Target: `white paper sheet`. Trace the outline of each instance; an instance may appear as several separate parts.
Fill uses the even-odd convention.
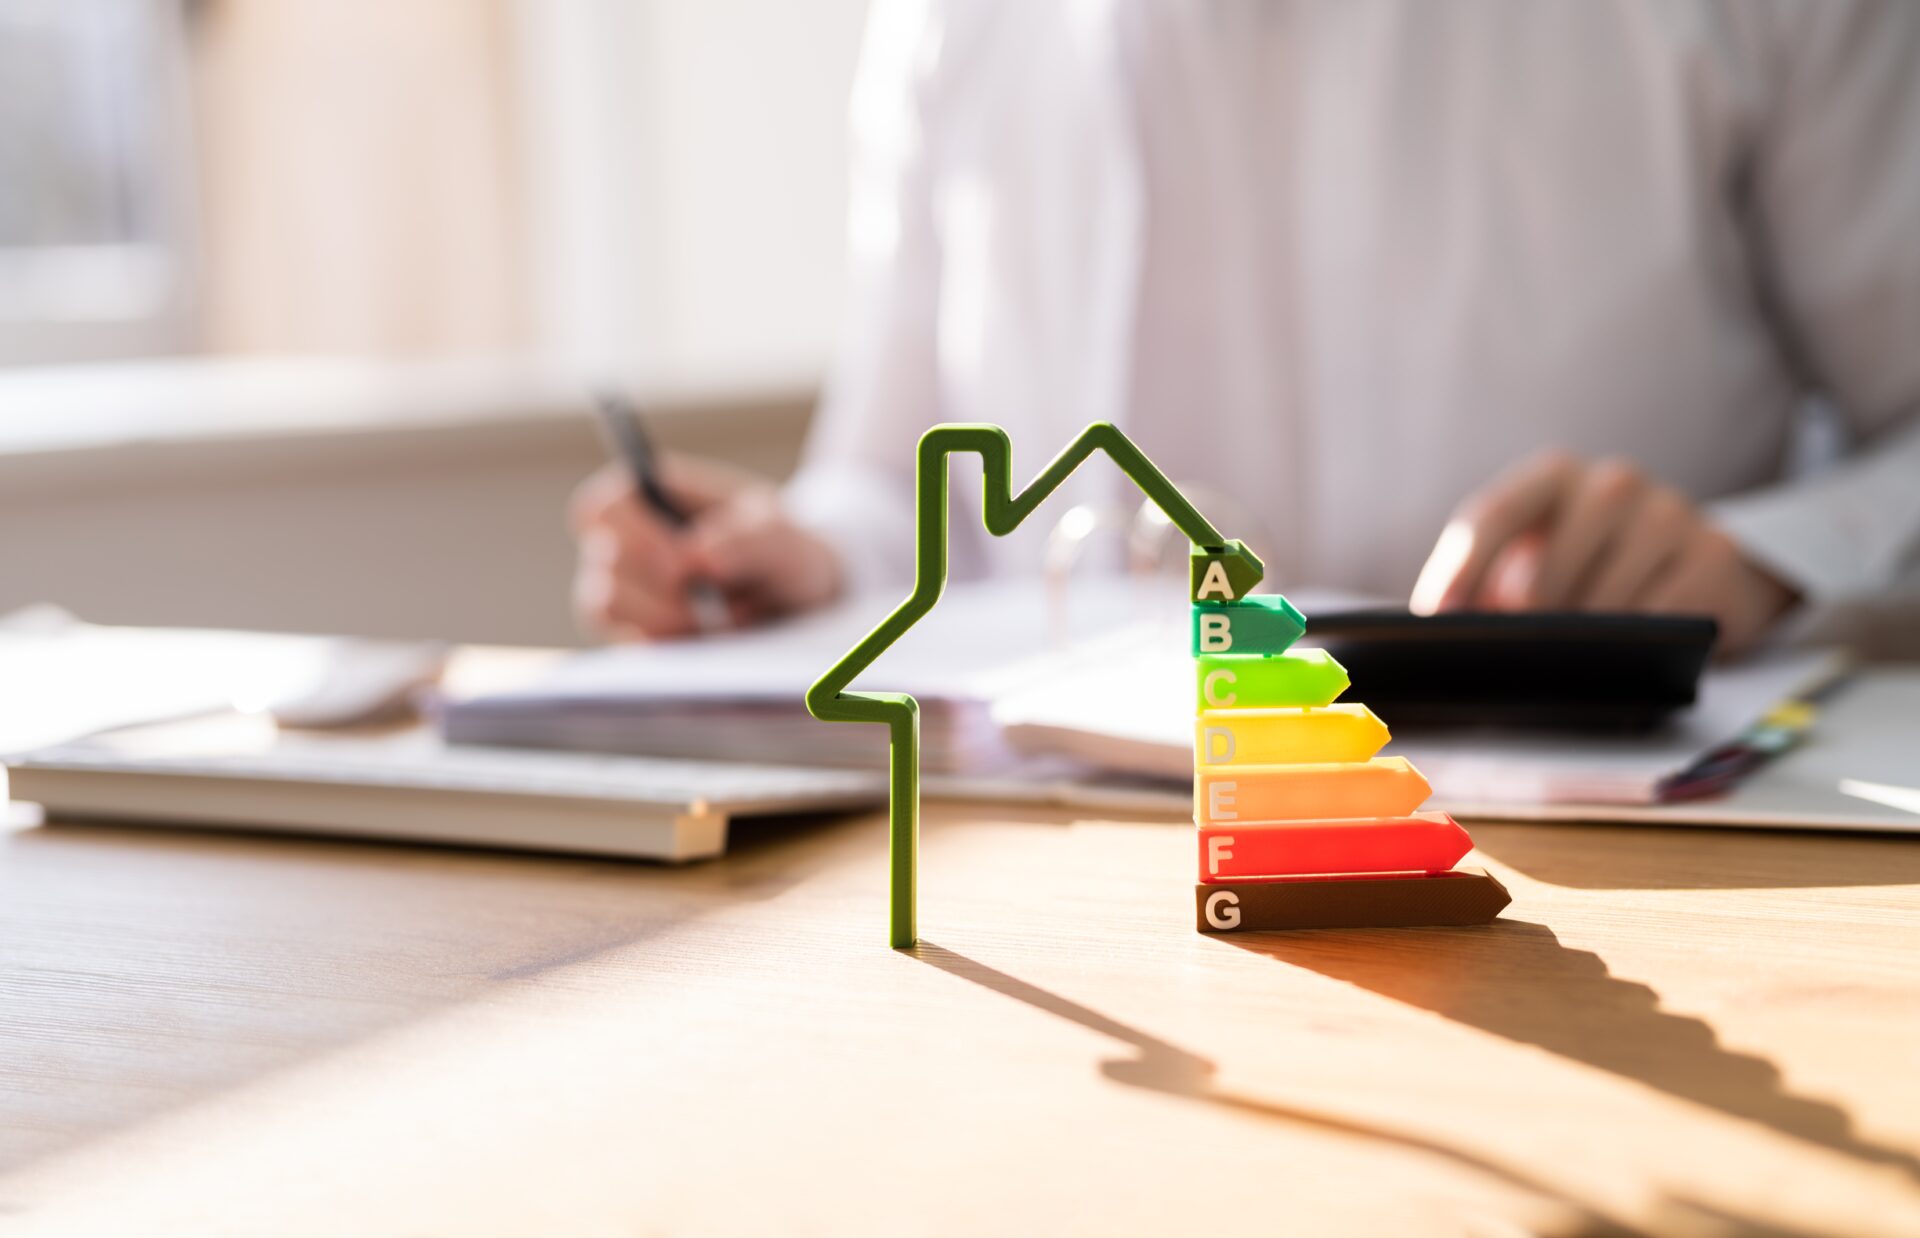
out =
[[[1699,701],[1653,733],[1621,735],[1585,735],[1540,731],[1398,733],[1383,753],[1410,759],[1433,784],[1435,808],[1456,805],[1653,804],[1661,781],[1684,768],[1708,748],[1732,738],[1781,700],[1833,673],[1835,654],[1794,650],[1731,668],[1714,668],[1703,677]],[[1170,640],[1165,632],[1126,631],[1084,649],[1023,691],[1001,699],[992,713],[1016,751],[1072,757],[1115,770],[1188,779],[1192,771],[1193,678],[1184,639]]]

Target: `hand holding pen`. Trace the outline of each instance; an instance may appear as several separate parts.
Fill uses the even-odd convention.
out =
[[[834,550],[786,517],[776,489],[760,478],[721,463],[656,453],[631,405],[620,397],[605,397],[599,405],[602,430],[617,458],[579,486],[572,501],[571,522],[579,547],[574,593],[575,609],[586,626],[613,639],[661,639],[750,624],[825,603],[839,591],[842,571]]]

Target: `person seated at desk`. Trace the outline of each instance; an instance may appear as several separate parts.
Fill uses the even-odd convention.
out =
[[[1729,648],[1747,648],[1792,611],[1875,596],[1911,571],[1920,541],[1920,4],[1892,2],[1489,4],[1224,3],[1052,5],[972,1],[876,6],[853,97],[852,318],[799,475],[779,493],[697,460],[670,460],[664,479],[697,516],[688,530],[672,531],[640,506],[617,470],[588,479],[575,499],[578,609],[613,638],[691,633],[695,582],[719,585],[739,623],[820,606],[849,588],[911,580],[914,440],[933,421],[998,421],[1013,434],[1017,486],[1092,419],[1117,422],[1173,479],[1236,498],[1264,529],[1268,578],[1410,597],[1413,608],[1597,608],[1713,614]],[[959,479],[952,533],[956,575],[1038,569],[1041,538],[1027,527],[998,542],[979,528],[977,488]],[[1850,458],[1810,482],[1785,479],[1797,418],[1810,396],[1834,408],[1854,441]],[[1095,466],[1067,483],[1074,501],[1118,501],[1124,479]]]

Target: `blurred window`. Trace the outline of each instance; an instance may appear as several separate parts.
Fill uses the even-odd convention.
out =
[[[189,283],[187,211],[191,200],[183,0],[0,0],[0,254],[0,362],[58,361],[170,351],[185,343]]]

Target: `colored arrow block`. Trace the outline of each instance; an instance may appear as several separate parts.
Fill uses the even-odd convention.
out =
[[[1194,547],[1190,555],[1190,597],[1195,602],[1232,602],[1243,597],[1260,583],[1264,570],[1261,561],[1236,538],[1220,546]]]
[[[1198,831],[1200,881],[1222,882],[1316,874],[1443,872],[1450,869],[1473,848],[1471,838],[1448,814],[1428,811],[1401,818],[1366,820],[1324,820],[1203,827]]]
[[[1201,767],[1195,773],[1195,820],[1204,826],[1249,822],[1409,816],[1432,792],[1424,777],[1402,757],[1375,758],[1367,762],[1347,763]]]
[[[1328,705],[1350,686],[1346,670],[1324,650],[1291,650],[1278,656],[1240,655],[1203,655],[1196,659],[1197,709],[1303,707]]]
[[[1198,715],[1195,726],[1195,753],[1197,766],[1362,762],[1376,755],[1390,738],[1389,730],[1366,706],[1357,703],[1308,708],[1206,710]]]
[[[1486,924],[1511,902],[1511,896],[1495,878],[1480,870],[1458,870],[1436,874],[1418,875],[1299,878],[1263,883],[1216,884],[1200,883],[1195,886],[1196,928],[1204,933],[1313,928],[1351,928]]]
[[[1192,653],[1196,656],[1234,653],[1268,655],[1283,654],[1305,631],[1305,618],[1281,594],[1251,595],[1231,604],[1201,603],[1193,606],[1192,633]]]

